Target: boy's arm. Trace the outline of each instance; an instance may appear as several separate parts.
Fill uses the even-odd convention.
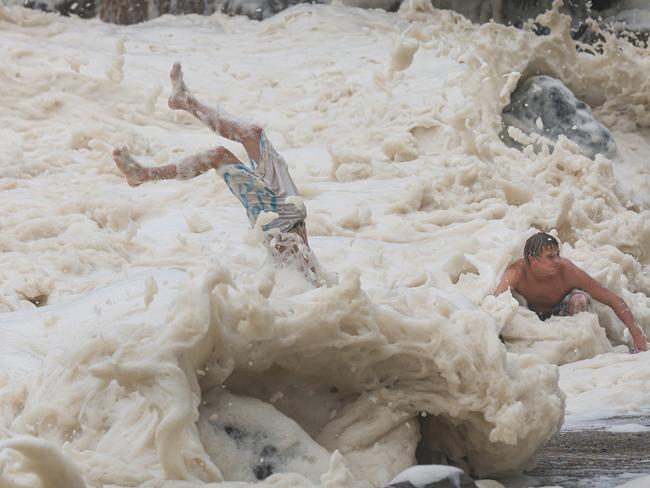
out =
[[[505,272],[499,284],[494,292],[494,297],[504,292],[510,288],[514,290],[521,279],[522,273],[520,269],[514,265],[511,265]]]
[[[622,298],[601,285],[584,271],[570,262],[570,272],[576,284],[575,288],[581,289],[588,293],[594,299],[601,303],[610,307],[629,330],[634,342],[636,352],[648,350],[647,338],[641,327],[637,324],[629,308]]]

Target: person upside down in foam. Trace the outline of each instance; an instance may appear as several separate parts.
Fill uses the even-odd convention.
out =
[[[524,248],[524,256],[508,267],[494,293],[498,295],[509,289],[518,293],[526,300],[528,308],[535,312],[542,321],[552,316],[567,316],[591,310],[591,298],[610,307],[629,330],[633,339],[636,352],[648,350],[647,338],[642,329],[636,322],[630,310],[622,298],[602,286],[584,271],[569,260],[560,256],[559,242],[548,233],[539,232],[528,239]]]
[[[180,63],[174,63],[171,72],[172,93],[167,103],[171,109],[187,111],[216,133],[228,139],[241,143],[249,156],[250,166],[245,165],[231,152],[222,146],[187,157],[178,162],[156,167],[143,166],[132,157],[126,147],[114,149],[113,158],[117,166],[126,177],[130,186],[137,186],[148,181],[171,179],[190,179],[213,169],[222,176],[229,189],[245,208],[250,222],[253,227],[261,213],[268,213],[277,217],[262,226],[265,236],[265,241],[276,262],[283,265],[295,261],[308,279],[317,286],[323,285],[326,281],[315,257],[309,246],[305,224],[306,212],[285,161],[274,148],[260,126],[242,121],[218,108],[209,107],[197,100],[185,85]]]

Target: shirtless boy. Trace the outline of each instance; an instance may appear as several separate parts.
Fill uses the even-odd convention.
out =
[[[536,313],[542,321],[553,315],[566,316],[589,310],[592,298],[610,307],[629,330],[633,339],[636,352],[648,350],[647,339],[642,329],[636,322],[631,312],[623,299],[602,286],[569,260],[560,256],[559,242],[552,236],[541,232],[527,239],[524,249],[524,256],[509,266],[494,293],[498,295],[510,288],[524,297],[529,308]]]
[[[309,247],[305,224],[306,211],[284,160],[268,140],[264,131],[260,126],[242,121],[220,109],[206,106],[189,91],[184,82],[180,63],[175,63],[171,72],[172,93],[168,101],[170,109],[187,111],[219,135],[242,144],[250,159],[250,166],[244,164],[231,152],[222,146],[188,157],[178,162],[156,167],[149,167],[142,165],[134,159],[126,148],[114,149],[113,156],[116,165],[127,178],[129,185],[136,186],[148,181],[168,179],[190,179],[215,168],[231,191],[242,202],[252,227],[262,212],[275,213],[276,218],[262,226],[268,248],[277,262],[284,264],[290,261],[297,261],[299,267],[308,279],[318,286],[326,283],[315,256]]]

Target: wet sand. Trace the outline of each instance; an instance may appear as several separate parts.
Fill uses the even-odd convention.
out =
[[[549,486],[556,485],[565,488],[611,488],[642,475],[650,474],[650,432],[613,433],[604,429],[592,430],[561,431],[539,453],[537,467],[527,473],[529,486]],[[633,423],[648,426],[650,425],[650,417],[621,417],[608,422],[609,426]]]

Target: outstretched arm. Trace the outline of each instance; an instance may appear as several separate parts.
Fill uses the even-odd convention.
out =
[[[648,350],[647,338],[641,327],[637,324],[631,311],[623,299],[606,288],[601,285],[585,272],[570,262],[570,272],[576,284],[576,288],[582,289],[599,302],[609,306],[628,329],[633,339],[636,352],[644,351]]]

